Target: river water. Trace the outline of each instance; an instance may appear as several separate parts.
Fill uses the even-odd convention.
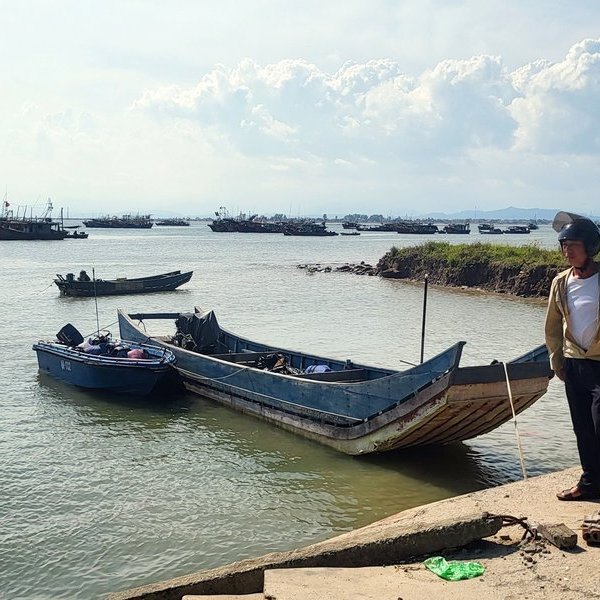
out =
[[[90,239],[58,242],[2,242],[0,246],[1,288],[0,440],[0,599],[90,599],[104,597],[107,593],[270,552],[295,548],[366,524],[409,507],[518,479],[521,475],[512,423],[467,443],[360,458],[349,457],[190,394],[148,400],[126,400],[76,390],[39,375],[32,342],[51,338],[68,321],[87,334],[96,329],[94,299],[61,298],[52,282],[54,274],[94,269],[98,278],[133,277],[179,269],[195,271],[190,284],[172,293],[97,299],[100,325],[118,333],[115,323],[118,306],[134,311],[184,311],[196,306],[215,309],[221,325],[242,335],[286,347],[394,368],[419,358],[422,287],[418,284],[345,274],[310,274],[295,267],[300,263],[376,262],[391,246],[419,243],[424,238],[377,232],[354,237],[313,238],[212,233],[203,222],[186,228],[156,227],[149,231],[90,230]],[[462,364],[480,364],[514,358],[543,341],[544,302],[432,287],[429,294],[426,356],[431,356],[459,340],[466,340]],[[563,391],[553,380],[548,393],[518,419],[529,475],[539,474],[575,464],[577,456]],[[448,241],[554,244],[555,235],[547,225],[529,235],[487,239],[478,235],[443,237]]]

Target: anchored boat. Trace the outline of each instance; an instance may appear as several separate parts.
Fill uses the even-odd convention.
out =
[[[182,273],[180,270],[159,275],[136,278],[119,278],[114,280],[92,279],[87,275],[86,271],[81,271],[79,277],[75,278],[74,273],[69,273],[64,276],[59,273],[54,281],[60,291],[61,295],[70,296],[82,296],[89,297],[105,295],[122,295],[136,293],[150,293],[174,290],[187,282],[191,279],[193,271]]]
[[[464,342],[460,342],[420,365],[401,371],[380,368],[273,347],[246,339],[221,328],[212,312],[202,313],[196,308],[193,313],[128,313],[118,310],[120,337],[170,350],[176,355],[176,368],[188,390],[349,454],[354,455],[381,452],[412,446],[466,440],[493,430],[512,417],[504,367],[501,363],[472,367],[459,367]],[[531,405],[546,392],[551,374],[546,347],[541,346],[506,365],[515,411],[519,413]],[[150,320],[170,320],[171,333],[163,336],[148,336],[144,322]]]
[[[112,339],[109,332],[102,332],[85,342],[79,331],[69,323],[57,334],[57,340],[49,342],[39,341],[32,346],[37,355],[39,370],[72,385],[89,389],[138,395],[148,395],[168,375],[175,360],[174,354],[170,350],[128,341]]]
[[[68,237],[68,232],[64,229],[62,221],[56,221],[52,219],[51,215],[53,208],[51,200],[49,199],[44,213],[39,217],[27,216],[26,208],[21,215],[13,213],[9,203],[5,200],[3,201],[0,216],[0,241],[15,240],[62,240]]]

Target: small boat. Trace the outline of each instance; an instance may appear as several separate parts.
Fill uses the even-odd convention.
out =
[[[191,279],[193,271],[187,272],[176,271],[154,276],[150,276],[138,278],[118,278],[113,280],[91,279],[83,269],[77,279],[72,272],[65,275],[58,274],[54,282],[60,290],[61,295],[68,296],[82,296],[89,297],[107,295],[120,295],[138,293],[147,293],[171,291],[186,283]]]
[[[345,236],[356,236],[360,235],[360,232],[358,231],[355,231],[351,232],[341,232],[340,235]]]
[[[420,365],[401,371],[364,365],[271,346],[241,337],[220,327],[213,312],[202,313],[197,309],[192,313],[128,313],[118,310],[120,337],[138,342],[145,342],[173,352],[176,358],[175,368],[189,391],[351,455],[383,452],[405,447],[466,440],[493,430],[512,418],[504,366],[500,363],[469,367],[459,367],[464,342],[459,342]],[[519,413],[529,407],[546,392],[551,374],[546,346],[539,346],[525,355],[506,364],[515,411]],[[145,321],[162,320],[168,323],[167,335],[149,336],[145,328]]]
[[[342,222],[342,228],[345,229],[356,229],[359,225],[359,223],[354,221],[346,221]]]
[[[118,393],[141,395],[149,395],[162,380],[171,373],[175,359],[174,354],[169,350],[132,342],[112,339],[109,332],[100,332],[86,342],[80,333],[72,324],[66,324],[57,335],[57,340],[49,342],[41,341],[32,345],[37,355],[39,370],[67,383],[83,388]]]
[[[505,233],[499,228],[495,227],[491,224],[482,224],[478,225],[479,234],[499,235]]]
[[[530,230],[528,226],[509,226],[504,232],[504,233],[509,234],[530,234]]]
[[[89,235],[87,232],[83,232],[73,231],[72,232],[68,232],[66,236],[65,235],[65,239],[87,239]]]

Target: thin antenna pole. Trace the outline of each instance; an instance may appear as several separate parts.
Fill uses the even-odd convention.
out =
[[[423,302],[422,321],[421,342],[420,363],[422,364],[424,360],[424,347],[425,339],[426,317],[427,300],[428,290],[428,274],[426,274],[424,280]]]
[[[99,316],[98,309],[97,296],[96,283],[95,272],[95,268],[92,268],[93,277],[94,295],[95,303],[95,307],[97,326],[97,336],[99,336]]]
[[[512,412],[515,433],[520,462],[523,476],[523,481],[528,479],[523,452],[518,428],[516,414],[514,406],[512,391],[509,379],[507,367],[506,362],[502,362],[504,369],[510,404]]]

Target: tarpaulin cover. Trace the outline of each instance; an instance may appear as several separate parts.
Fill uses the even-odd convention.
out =
[[[205,352],[210,350],[217,342],[220,333],[220,329],[215,313],[211,310],[204,313],[182,313],[176,321],[177,330],[185,335],[190,335],[196,345],[196,350],[200,352]]]

